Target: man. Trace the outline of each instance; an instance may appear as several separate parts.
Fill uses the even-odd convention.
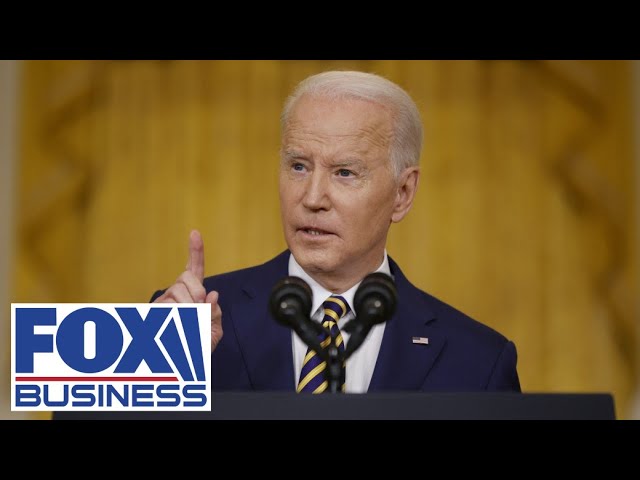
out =
[[[340,329],[355,315],[352,308],[355,291],[366,274],[378,271],[392,275],[396,284],[399,304],[390,321],[374,326],[361,347],[346,361],[345,392],[354,393],[395,390],[450,391],[520,390],[514,344],[492,330],[413,286],[385,250],[390,224],[401,221],[410,210],[417,189],[420,172],[418,165],[422,143],[422,126],[417,106],[403,89],[378,75],[358,72],[325,72],[303,80],[286,102],[281,119],[282,137],[279,185],[283,231],[289,249],[263,265],[205,278],[203,241],[197,230],[190,233],[188,266],[171,287],[152,296],[155,302],[202,302],[211,303],[212,345],[212,390],[287,390],[326,392],[325,363],[315,357],[295,333],[274,321],[267,304],[273,285],[289,274],[303,278],[313,291],[312,319],[324,323],[343,349],[350,337]]]

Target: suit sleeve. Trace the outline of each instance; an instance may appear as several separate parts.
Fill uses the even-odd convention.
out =
[[[166,290],[157,290],[152,296],[149,303],[151,303],[155,302],[156,299],[163,294]]]
[[[521,392],[521,388],[517,371],[517,353],[515,345],[512,341],[507,341],[504,346],[497,359],[486,386],[486,391],[506,391]]]

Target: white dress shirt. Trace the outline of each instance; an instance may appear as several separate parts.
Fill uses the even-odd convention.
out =
[[[366,393],[372,377],[383,336],[386,323],[374,325],[360,348],[346,361],[346,393]],[[334,294],[323,287],[306,273],[291,254],[289,260],[288,271],[289,275],[300,277],[308,283],[313,293],[312,320],[320,323],[324,317],[324,312],[322,306],[323,302],[330,296]],[[292,330],[292,339],[295,379],[295,386],[298,384],[303,362],[308,348],[304,341]],[[348,344],[350,334],[342,330],[345,324],[355,316],[353,312],[353,299],[360,282],[340,295],[349,303],[350,312],[339,320],[338,325],[341,331],[345,345]],[[385,249],[383,262],[376,271],[390,275],[390,269],[386,250]]]

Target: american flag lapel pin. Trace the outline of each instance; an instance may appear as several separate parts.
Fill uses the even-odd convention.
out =
[[[413,344],[428,345],[429,343],[429,339],[426,337],[419,337],[415,336],[413,337],[412,338],[412,342]]]

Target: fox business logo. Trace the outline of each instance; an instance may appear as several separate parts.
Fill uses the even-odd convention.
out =
[[[11,411],[96,410],[116,411],[183,410],[211,410],[210,395],[210,379],[211,329],[209,304],[12,304]]]

